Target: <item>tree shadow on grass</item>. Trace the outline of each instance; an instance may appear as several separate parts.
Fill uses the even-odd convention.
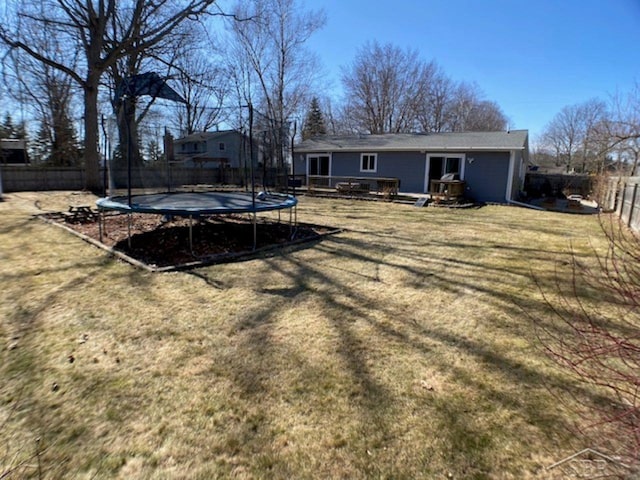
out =
[[[277,256],[264,260],[274,273],[288,279],[289,286],[274,288],[260,286],[258,293],[294,300],[304,295],[319,296],[322,316],[337,334],[336,352],[342,359],[354,384],[359,390],[357,403],[362,427],[385,438],[393,428],[396,397],[373,373],[370,366],[373,353],[355,331],[356,323],[364,321],[382,336],[420,354],[426,363],[431,363],[481,393],[483,406],[494,402],[517,415],[523,415],[526,423],[536,426],[550,438],[572,426],[562,415],[549,409],[545,388],[569,390],[572,395],[598,403],[611,401],[579,385],[568,384],[566,378],[549,371],[542,372],[517,360],[488,343],[426,326],[425,319],[415,319],[403,312],[404,305],[392,302],[388,305],[377,303],[366,291],[366,287],[358,288],[350,281],[356,277],[371,282],[379,281],[375,275],[365,273],[382,266],[403,271],[413,278],[428,278],[433,287],[460,293],[470,290],[484,294],[483,301],[489,301],[497,311],[509,318],[522,318],[522,310],[512,290],[499,290],[479,285],[479,279],[489,280],[488,285],[503,281],[505,276],[521,279],[516,283],[529,285],[529,273],[510,266],[496,266],[482,260],[481,254],[464,259],[422,255],[418,265],[407,265],[397,259],[416,259],[406,249],[384,246],[373,247],[363,239],[352,239],[348,235],[329,239],[318,246],[316,250],[331,257],[326,263],[313,263],[302,260],[294,254]],[[478,465],[478,472],[491,471],[491,465],[482,462],[486,450],[496,447],[486,432],[472,422],[455,422],[450,440],[453,451],[460,446],[460,455],[470,455]],[[489,379],[475,379],[463,370],[434,356],[434,345],[444,345],[476,359],[490,374]],[[446,424],[456,418],[470,418],[468,403],[450,398],[450,404],[440,403],[443,433],[447,435]],[[255,349],[268,357],[270,344],[263,334],[248,339],[247,349]],[[527,298],[526,292],[521,294],[522,303],[533,309],[544,308],[544,300]],[[506,258],[515,252],[528,253],[530,248],[507,247],[498,253]],[[520,385],[523,389],[511,392],[503,385]],[[521,391],[541,392],[540,395],[522,396]],[[477,248],[457,242],[455,248]],[[274,313],[268,305],[259,315]],[[487,323],[500,323],[498,318],[485,318]],[[519,334],[532,333],[521,325]],[[280,304],[274,310],[290,308],[285,304]],[[371,305],[376,305],[376,315],[372,315]],[[451,461],[463,461],[454,454]],[[557,252],[549,251],[547,261]],[[388,321],[377,320],[381,313]],[[305,359],[298,359],[303,370]],[[457,446],[464,439],[471,443]],[[516,439],[519,432],[510,433]],[[435,249],[441,246],[434,242]]]
[[[50,360],[51,350],[59,347],[55,344],[44,344],[38,334],[46,328],[47,312],[56,305],[64,303],[64,298],[69,294],[83,290],[101,270],[112,261],[107,256],[90,262],[79,261],[60,268],[39,269],[38,275],[48,275],[71,271],[74,275],[50,289],[48,293],[39,297],[35,289],[24,289],[22,297],[16,298],[6,323],[16,344],[15,348],[3,352],[1,373],[6,383],[0,387],[0,398],[18,406],[16,420],[22,424],[25,435],[11,439],[19,455],[31,442],[39,448],[37,471],[33,461],[28,464],[22,474],[52,478],[61,477],[68,473],[66,466],[70,459],[61,457],[53,451],[81,450],[84,439],[88,432],[80,418],[71,422],[57,413],[61,405],[66,401],[62,393],[54,399],[50,394],[64,388],[64,384],[52,383]],[[27,270],[12,275],[13,280],[32,275]],[[10,393],[17,390],[24,394],[19,398]]]

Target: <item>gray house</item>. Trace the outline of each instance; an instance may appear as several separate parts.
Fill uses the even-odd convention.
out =
[[[8,165],[26,165],[30,164],[26,143],[25,139],[0,139],[0,163]]]
[[[400,179],[400,192],[429,193],[432,180],[439,180],[446,174],[452,174],[464,182],[465,196],[479,202],[503,202],[516,199],[524,181],[525,167],[528,161],[528,130],[513,130],[508,132],[480,132],[413,134],[396,134],[317,137],[303,141],[296,147],[293,167],[296,175],[337,177],[378,178],[384,177]]]
[[[199,132],[174,140],[174,155],[176,161],[181,161],[185,167],[218,168],[222,167],[241,168],[249,165],[249,159],[250,153],[248,137],[234,130],[211,132]],[[254,160],[258,158],[258,153],[254,143]]]

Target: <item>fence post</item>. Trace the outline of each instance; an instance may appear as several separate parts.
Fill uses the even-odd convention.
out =
[[[629,211],[629,215],[627,223],[628,227],[631,227],[633,218],[633,214],[636,206],[637,194],[639,184],[635,182],[633,193],[632,200]]]
[[[623,218],[624,214],[624,206],[626,198],[626,192],[627,184],[628,183],[624,182],[622,184],[622,188],[618,196],[619,200],[619,204],[617,206],[616,212],[620,218]]]

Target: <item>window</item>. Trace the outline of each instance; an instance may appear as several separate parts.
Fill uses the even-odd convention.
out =
[[[443,174],[460,174],[460,157],[447,157],[444,166],[444,170]]]
[[[219,149],[220,151],[224,151],[225,149],[225,143],[223,142],[219,142]]]
[[[377,154],[369,153],[365,153],[361,155],[361,163],[360,172],[377,172]]]

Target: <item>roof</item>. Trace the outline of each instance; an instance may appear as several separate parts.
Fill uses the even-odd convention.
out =
[[[308,139],[297,145],[296,150],[300,152],[374,151],[442,151],[479,150],[495,151],[514,150],[522,150],[527,147],[528,130],[512,130],[497,132],[458,132],[419,134],[394,134],[334,136],[330,135]]]
[[[14,149],[17,150],[26,150],[26,141],[23,139],[0,139],[0,148],[8,150]]]
[[[221,138],[232,134],[240,135],[237,131],[233,130],[221,130],[223,131],[206,132],[198,132],[179,138],[174,141],[176,143],[191,142],[195,142],[213,140],[217,138]]]

